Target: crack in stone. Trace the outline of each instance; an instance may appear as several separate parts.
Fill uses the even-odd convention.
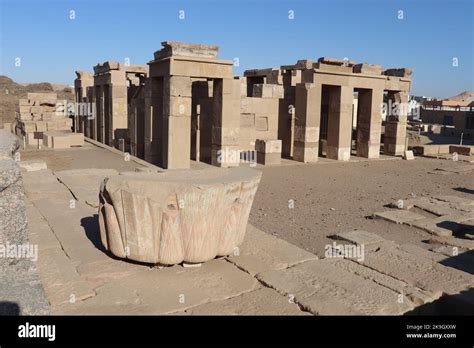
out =
[[[254,275],[251,274],[240,266],[233,262],[229,259],[225,258],[225,260],[233,265],[240,270],[250,275],[255,279],[257,280],[259,284],[260,284],[266,288],[269,288],[274,290],[278,293],[285,297],[286,297],[290,294],[279,291],[277,288],[276,288],[269,284],[258,278],[258,273]],[[315,315],[315,313],[311,312],[307,307],[302,304],[298,302],[294,301],[293,303],[297,305],[300,311],[309,313],[313,315]],[[277,270],[285,270],[295,266],[306,262],[311,261],[312,260],[308,260],[297,263],[296,263],[285,268],[279,269]],[[255,291],[256,289],[252,290]],[[295,298],[292,299],[295,300]]]
[[[68,259],[72,261],[71,257],[69,256],[59,238],[56,233],[55,233],[53,228],[50,224],[48,220],[46,218],[36,206],[33,201],[33,203],[34,207],[42,218],[46,223],[47,224],[49,229],[54,236],[58,242],[62,250]],[[77,274],[77,269],[76,272]]]

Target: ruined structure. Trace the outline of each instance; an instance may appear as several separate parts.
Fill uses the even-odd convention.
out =
[[[378,158],[381,151],[383,128],[383,154],[396,156],[403,155],[405,148],[407,108],[393,106],[407,104],[411,81],[411,69],[384,69],[379,65],[322,57],[316,62],[301,60],[293,65],[286,65],[276,68],[247,70],[242,77],[233,77],[232,61],[218,59],[218,46],[174,42],[162,42],[163,48],[155,53],[147,68],[139,65],[127,66],[114,62],[96,65],[92,87],[90,73],[78,72],[76,82],[77,101],[87,100],[96,104],[96,117],[77,130],[96,140],[121,149],[164,168],[189,168],[190,160],[201,161],[223,167],[237,166],[248,152],[256,153],[258,162],[264,164],[278,164],[283,157],[303,162],[316,162],[321,155],[330,159],[346,161],[353,155],[368,158]],[[384,126],[382,122],[382,112],[388,114]],[[383,102],[390,108],[383,110]]]
[[[73,110],[69,110],[69,103],[65,100],[57,100],[57,93],[28,93],[26,98],[20,99],[17,107],[16,118],[14,123],[10,125],[11,131],[20,137],[23,141],[23,146],[33,146],[40,148],[43,146],[53,148],[68,148],[71,146],[82,146],[84,141],[84,136],[80,133],[72,133],[73,120],[68,115],[74,114]]]

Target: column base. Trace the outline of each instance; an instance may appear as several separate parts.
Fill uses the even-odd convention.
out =
[[[318,143],[300,142],[295,142],[293,149],[293,160],[305,163],[313,163],[318,161]]]
[[[342,161],[348,161],[350,160],[351,152],[351,148],[349,147],[337,147],[327,145],[326,156],[326,158],[331,159]]]
[[[358,144],[357,149],[357,156],[372,159],[376,159],[380,157],[380,144],[372,145],[365,144],[361,143],[363,144]]]

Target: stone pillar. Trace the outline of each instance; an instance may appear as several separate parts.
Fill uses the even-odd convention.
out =
[[[296,85],[295,120],[295,129],[293,155],[294,160],[307,163],[310,162],[316,162],[318,158],[320,123],[321,105],[322,85],[314,83],[300,83]]]
[[[381,128],[381,117],[383,98],[383,89],[364,89],[359,91],[358,96],[357,119],[357,156],[368,158],[379,158],[380,150]]]
[[[388,105],[387,116],[385,128],[384,143],[384,155],[400,156],[404,154],[405,148],[407,117],[408,93],[400,91],[398,92],[388,92]]]
[[[86,136],[87,136],[92,139],[97,139],[96,131],[97,127],[97,123],[98,113],[96,100],[95,87],[90,87],[88,90],[88,97],[89,95],[88,101],[92,104],[94,105],[93,111],[93,115],[91,119],[88,122],[86,130]]]
[[[212,121],[212,138],[211,163],[216,166],[223,167],[234,167],[239,165],[240,160],[239,143],[240,121],[240,81],[232,78],[225,78],[223,79],[215,79],[213,89],[213,103],[214,117]]]
[[[150,163],[161,165],[162,161],[162,154],[161,147],[163,127],[163,77],[153,77],[145,82],[145,160]]]
[[[332,159],[346,161],[350,159],[351,154],[352,132],[352,115],[353,93],[353,88],[345,86],[335,86],[329,88],[328,128],[327,151],[326,157]]]
[[[95,85],[95,89],[94,90],[95,94],[96,112],[96,118],[94,124],[94,140],[101,142],[103,142],[103,135],[102,137],[103,131],[103,105],[102,86],[100,85]]]
[[[167,169],[185,169],[190,167],[191,141],[191,105],[192,87],[191,78],[186,76],[171,76],[164,77],[163,84],[164,97],[163,101],[163,131],[162,135],[163,143],[162,149],[163,155],[161,166]]]
[[[110,70],[111,78],[111,82],[108,89],[109,91],[106,104],[108,110],[106,112],[109,116],[108,128],[105,131],[107,144],[117,146],[118,144],[118,139],[122,138],[124,139],[126,131],[128,127],[127,111],[128,107],[127,92],[127,80],[124,71],[120,70]]]

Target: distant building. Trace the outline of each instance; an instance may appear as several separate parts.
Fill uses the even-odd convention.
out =
[[[441,131],[443,135],[458,136],[462,133],[464,138],[474,138],[474,98],[471,97],[460,100],[427,100],[423,102],[420,111],[421,121],[426,124],[442,125]]]

